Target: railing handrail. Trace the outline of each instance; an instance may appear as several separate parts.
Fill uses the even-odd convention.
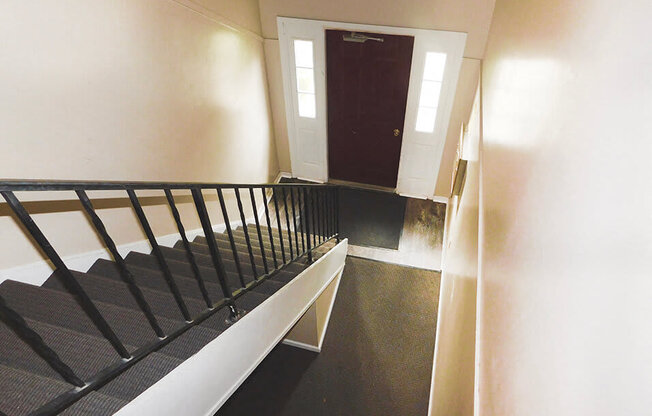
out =
[[[340,185],[321,183],[268,183],[244,184],[193,182],[165,182],[143,181],[80,181],[58,180],[35,180],[13,179],[0,179],[0,191],[68,191],[83,190],[87,191],[106,190],[148,190],[175,189],[243,189],[263,187],[267,188],[282,187],[316,187],[335,188]]]

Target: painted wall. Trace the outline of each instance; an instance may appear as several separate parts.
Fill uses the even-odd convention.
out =
[[[652,5],[649,1],[614,2],[607,0],[564,1],[560,0],[498,0],[488,43],[483,75],[484,95],[484,146],[482,194],[481,276],[479,283],[479,334],[478,415],[645,415],[652,410],[652,276],[652,164],[652,71],[651,25]]]
[[[478,271],[478,238],[480,166],[481,160],[481,112],[479,91],[476,87],[476,96],[464,144],[463,158],[467,160],[467,168],[462,195],[451,198],[447,206],[443,260],[437,331],[434,359],[434,366],[430,397],[429,416],[472,416],[474,411],[475,343],[476,317],[476,298]]]
[[[358,23],[468,32],[467,43],[450,124],[435,193],[438,196],[449,197],[452,166],[454,159],[460,123],[468,121],[471,108],[479,64],[477,60],[482,58],[489,28],[495,0],[432,0],[424,1],[412,0],[401,2],[387,0],[379,1],[337,1],[259,0],[263,36],[265,40],[265,50],[278,155],[280,169],[287,172],[291,171],[284,102],[282,94],[282,81],[276,17],[282,16]]]
[[[273,134],[257,1],[251,0],[234,2],[201,0],[201,4],[187,0],[82,1],[78,0],[25,2],[13,1],[4,2],[0,17],[0,98],[0,177],[11,178],[233,182],[263,183],[272,180],[279,171]],[[49,216],[47,204],[36,207],[43,213],[36,218],[66,256],[99,248],[96,238],[78,210]],[[40,256],[23,237],[4,204],[0,204],[0,269],[36,260]],[[143,238],[127,201],[104,203],[101,213],[121,244]],[[168,234],[175,230],[167,207],[149,206],[157,234]],[[197,226],[196,215],[189,211],[190,219]]]

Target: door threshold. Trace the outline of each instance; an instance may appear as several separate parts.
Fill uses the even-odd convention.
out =
[[[385,187],[376,185],[354,182],[336,179],[329,178],[328,183],[336,185],[341,185],[356,188],[379,191],[385,192],[396,193],[396,188]]]

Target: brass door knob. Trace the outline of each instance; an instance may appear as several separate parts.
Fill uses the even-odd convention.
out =
[[[400,135],[400,130],[398,129],[394,129],[393,132],[394,136],[397,137]]]

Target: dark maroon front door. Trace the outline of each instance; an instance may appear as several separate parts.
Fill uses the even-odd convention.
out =
[[[396,187],[414,39],[413,37],[332,30],[326,30],[326,36],[329,174],[330,178],[394,188]]]

